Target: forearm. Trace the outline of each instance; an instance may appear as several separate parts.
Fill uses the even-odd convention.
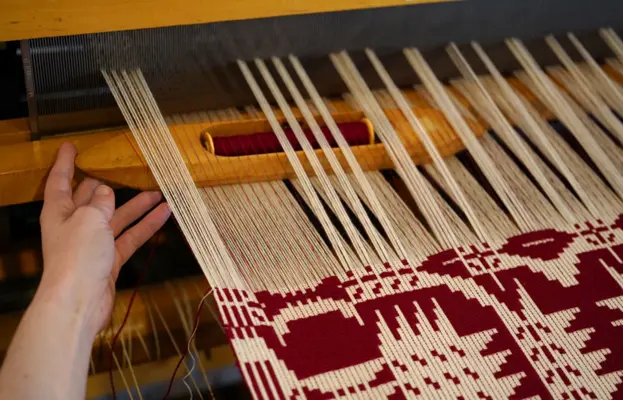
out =
[[[115,210],[115,196],[110,188],[93,179],[86,178],[74,193],[72,186],[76,149],[66,143],[59,150],[57,158],[46,183],[41,221],[44,270],[41,283],[13,338],[0,373],[0,399],[84,399],[91,351],[96,333],[104,327],[113,309],[116,279],[120,269],[127,259],[163,225],[171,213],[165,203],[155,207],[161,201],[161,194],[153,192],[142,193]],[[136,226],[128,227],[154,207]]]
[[[84,399],[90,354],[95,333],[86,320],[86,310],[66,293],[62,285],[48,284],[44,281],[40,286],[33,300],[24,315],[10,346],[0,373],[0,399]]]

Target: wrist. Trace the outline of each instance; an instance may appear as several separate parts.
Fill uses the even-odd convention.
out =
[[[72,279],[60,278],[48,276],[44,272],[39,286],[29,308],[34,308],[40,310],[44,310],[52,315],[61,323],[65,323],[83,337],[88,338],[92,343],[97,333],[97,328],[93,327],[90,322],[90,318],[96,305],[93,299],[93,294],[79,282]]]

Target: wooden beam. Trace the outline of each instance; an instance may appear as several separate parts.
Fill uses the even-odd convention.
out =
[[[157,186],[128,129],[118,128],[90,133],[81,133],[36,141],[2,145],[2,135],[0,135],[0,206],[36,201],[42,198],[45,179],[61,144],[70,141],[78,148],[77,166],[82,172],[117,186],[125,186],[140,189],[155,189]],[[220,157],[208,152],[201,141],[206,132],[215,135],[229,135],[233,133],[246,133],[270,130],[266,120],[252,120],[246,115],[237,121],[172,125],[170,129],[185,157],[190,171],[199,186],[203,186],[288,178],[294,175],[283,153],[264,154],[259,156]],[[414,90],[405,90],[404,94],[415,105],[414,112],[423,119],[443,156],[453,155],[465,147],[449,126],[442,113],[427,106],[426,99]],[[408,124],[400,112],[385,110],[403,140],[415,163],[425,163],[430,160],[421,143],[415,139]],[[352,147],[364,170],[373,170],[393,167],[382,144]],[[547,119],[553,118],[551,112],[523,85],[516,78],[508,78],[508,82],[518,91]],[[346,121],[361,118],[362,113],[354,113],[348,104],[342,101],[332,101],[333,108],[341,111],[333,115]],[[5,126],[15,126],[15,137],[24,136],[24,121],[15,120]],[[476,133],[483,134],[488,128],[483,121],[469,121]],[[473,114],[478,115],[459,93],[450,88]],[[304,166],[311,172],[307,159],[300,154]],[[326,167],[328,162],[319,151],[319,157]],[[343,156],[336,150],[337,157],[344,163]],[[6,128],[3,133],[10,136],[11,129]],[[78,172],[75,179],[80,180],[84,175]],[[300,117],[300,112],[293,107],[294,114]]]
[[[208,286],[203,276],[197,276],[173,280],[164,284],[142,287],[139,291],[116,347],[117,358],[122,365],[127,365],[123,355],[121,341],[128,347],[128,341],[132,339],[133,347],[130,356],[137,381],[141,386],[155,383],[168,382],[179,359],[178,355],[171,349],[165,351],[169,337],[158,317],[152,315],[157,321],[152,325],[148,309],[153,313],[156,305],[172,332],[176,332],[182,329],[182,323],[173,299],[188,301],[195,310]],[[115,300],[115,305],[110,325],[97,335],[93,345],[91,362],[97,366],[97,373],[89,376],[87,384],[87,398],[99,398],[110,395],[110,384],[107,370],[109,357],[107,344],[118,329],[120,323],[123,319],[133,290],[127,290],[118,293]],[[227,342],[225,335],[209,309],[205,306],[200,319],[202,336],[195,339],[202,365],[207,372],[235,364],[235,357]],[[0,363],[6,352],[22,317],[23,313],[0,314]],[[155,359],[155,353],[148,357],[143,354],[141,343],[136,339],[140,336],[145,339],[150,346],[155,339],[152,326],[159,331],[160,343],[163,350],[162,359]],[[115,367],[113,372],[118,391],[124,391],[121,375],[122,372],[128,380],[131,375],[127,367],[121,372]],[[186,336],[176,337],[179,347],[186,343]],[[216,307],[212,296],[207,301],[212,309]],[[182,367],[176,377],[181,378],[187,371]],[[205,341],[206,336],[214,336],[219,338]]]
[[[204,148],[201,138],[205,132],[220,136],[227,136],[235,133],[242,134],[270,131],[270,126],[266,120],[259,119],[209,124],[187,124],[170,127],[170,131],[195,182],[200,187],[263,181],[289,179],[296,176],[292,167],[284,153],[275,153],[227,157],[214,155]],[[143,190],[154,190],[158,187],[136,143],[130,134],[122,134],[88,149],[76,158],[76,166],[88,175],[113,184]],[[428,131],[442,156],[451,156],[464,149],[464,145],[454,133],[441,112],[436,110],[415,108],[414,112],[427,127]],[[422,144],[413,135],[411,129],[403,115],[397,110],[386,110],[387,116],[402,138],[406,148],[415,163],[423,164],[431,161]],[[363,170],[378,170],[392,168],[393,164],[382,143],[356,146],[351,148]],[[332,115],[337,122],[352,122],[361,120],[364,115],[358,112],[345,112]],[[313,174],[313,169],[303,152],[299,150],[298,155],[302,165],[308,173]],[[326,171],[331,171],[331,167],[322,150],[316,150],[316,154]],[[334,153],[345,169],[349,167],[340,149],[334,149]],[[470,122],[475,132],[484,133],[485,129],[475,121]]]
[[[5,145],[19,143],[29,141],[31,137],[31,135],[27,120],[25,119],[12,119],[10,120],[4,120],[0,121],[0,146]]]
[[[113,378],[116,383],[118,392],[125,392],[126,388],[123,384],[122,373],[130,385],[132,390],[135,390],[132,374],[140,386],[144,386],[158,384],[158,383],[167,385],[179,360],[179,357],[172,357],[165,359],[141,364],[133,366],[131,373],[129,368],[125,368],[120,371],[116,369],[113,370]],[[214,371],[226,367],[235,365],[236,358],[229,346],[225,345],[209,349],[209,355],[205,351],[201,350],[195,355],[198,359],[196,363],[203,366],[206,372]],[[111,390],[108,371],[88,376],[86,398],[89,399],[99,399],[111,397]],[[178,371],[176,375],[176,379],[181,379],[188,372],[183,366]],[[199,380],[198,384],[204,383]]]
[[[86,174],[102,180],[114,186],[123,186],[144,190],[158,188],[128,128],[114,129],[0,146],[0,206],[36,201],[42,198],[46,176],[54,161],[59,147],[64,142],[72,142],[78,149],[76,182]],[[201,142],[206,133],[217,136],[256,132],[270,131],[270,126],[265,119],[250,119],[246,116],[237,121],[172,125],[170,129],[198,186],[206,186],[290,178],[295,176],[284,153],[261,154],[253,156],[225,157],[217,156],[209,152]],[[441,112],[425,107],[417,107],[413,110],[430,128],[430,132],[442,155],[449,157],[465,147],[447,123]],[[365,170],[376,170],[392,167],[392,162],[381,143],[353,147],[353,151]],[[388,117],[404,140],[406,147],[416,163],[427,163],[429,159],[421,143],[415,139],[403,115],[387,109]],[[364,116],[359,112],[354,112],[343,102],[337,101],[332,104],[340,111],[333,115],[337,122],[360,121]],[[474,131],[483,133],[485,129],[478,121],[471,121]],[[311,172],[311,166],[301,151],[299,156],[305,168]],[[325,167],[329,169],[328,162],[320,150],[316,152]],[[340,151],[335,149],[338,159],[346,166],[345,160]],[[414,96],[413,91],[406,91],[407,95]],[[300,117],[300,113],[294,108],[295,115]]]
[[[0,14],[0,41],[5,41],[57,36],[181,25],[293,15],[394,6],[402,6],[410,4],[438,2],[443,0],[342,0],[257,0],[253,1],[237,0],[218,1],[214,0],[146,0],[142,1],[120,0],[4,0]]]
[[[102,132],[68,136],[29,142],[24,142],[0,146],[0,205],[17,204],[41,200],[46,177],[55,159],[59,147],[66,142],[72,142],[80,153],[95,145],[118,135],[119,131],[106,131]],[[78,180],[83,177],[78,173],[75,178]]]
[[[153,326],[151,322],[154,312],[154,307],[158,307],[159,311],[172,331],[181,330],[183,325],[173,299],[183,299],[188,301],[194,309],[198,304],[209,285],[203,276],[197,276],[172,280],[165,283],[141,287],[132,306],[128,319],[120,336],[119,341],[131,338],[154,336],[153,327],[162,332],[163,341],[169,340],[160,321],[156,320]],[[112,339],[124,318],[133,290],[126,290],[117,293],[110,324],[95,337],[92,351],[95,357],[102,346],[108,351],[108,344]],[[7,350],[11,340],[23,315],[22,311],[8,314],[0,314],[0,360]],[[214,325],[216,332],[222,332],[209,309],[205,307],[200,319],[201,326],[208,327]],[[214,300],[211,296],[206,301],[213,310],[216,306]],[[140,362],[140,354],[132,360]],[[119,344],[117,351],[121,348]]]

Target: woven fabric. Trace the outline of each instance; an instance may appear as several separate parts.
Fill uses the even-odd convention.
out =
[[[496,246],[486,244],[444,251],[429,257],[418,265],[369,267],[340,276],[327,277],[313,286],[282,293],[264,291],[255,293],[223,288],[216,290],[216,297],[223,324],[238,358],[240,368],[254,397],[270,399],[330,399],[343,397],[403,399],[421,396],[446,399],[549,398],[623,398],[623,220],[621,216],[613,221],[586,222],[567,232],[550,229],[515,236]]]

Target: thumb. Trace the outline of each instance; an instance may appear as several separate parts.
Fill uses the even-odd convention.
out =
[[[114,193],[110,187],[105,185],[99,185],[94,192],[94,193],[89,205],[101,211],[105,217],[106,221],[110,221],[114,213],[115,209],[115,200]]]

